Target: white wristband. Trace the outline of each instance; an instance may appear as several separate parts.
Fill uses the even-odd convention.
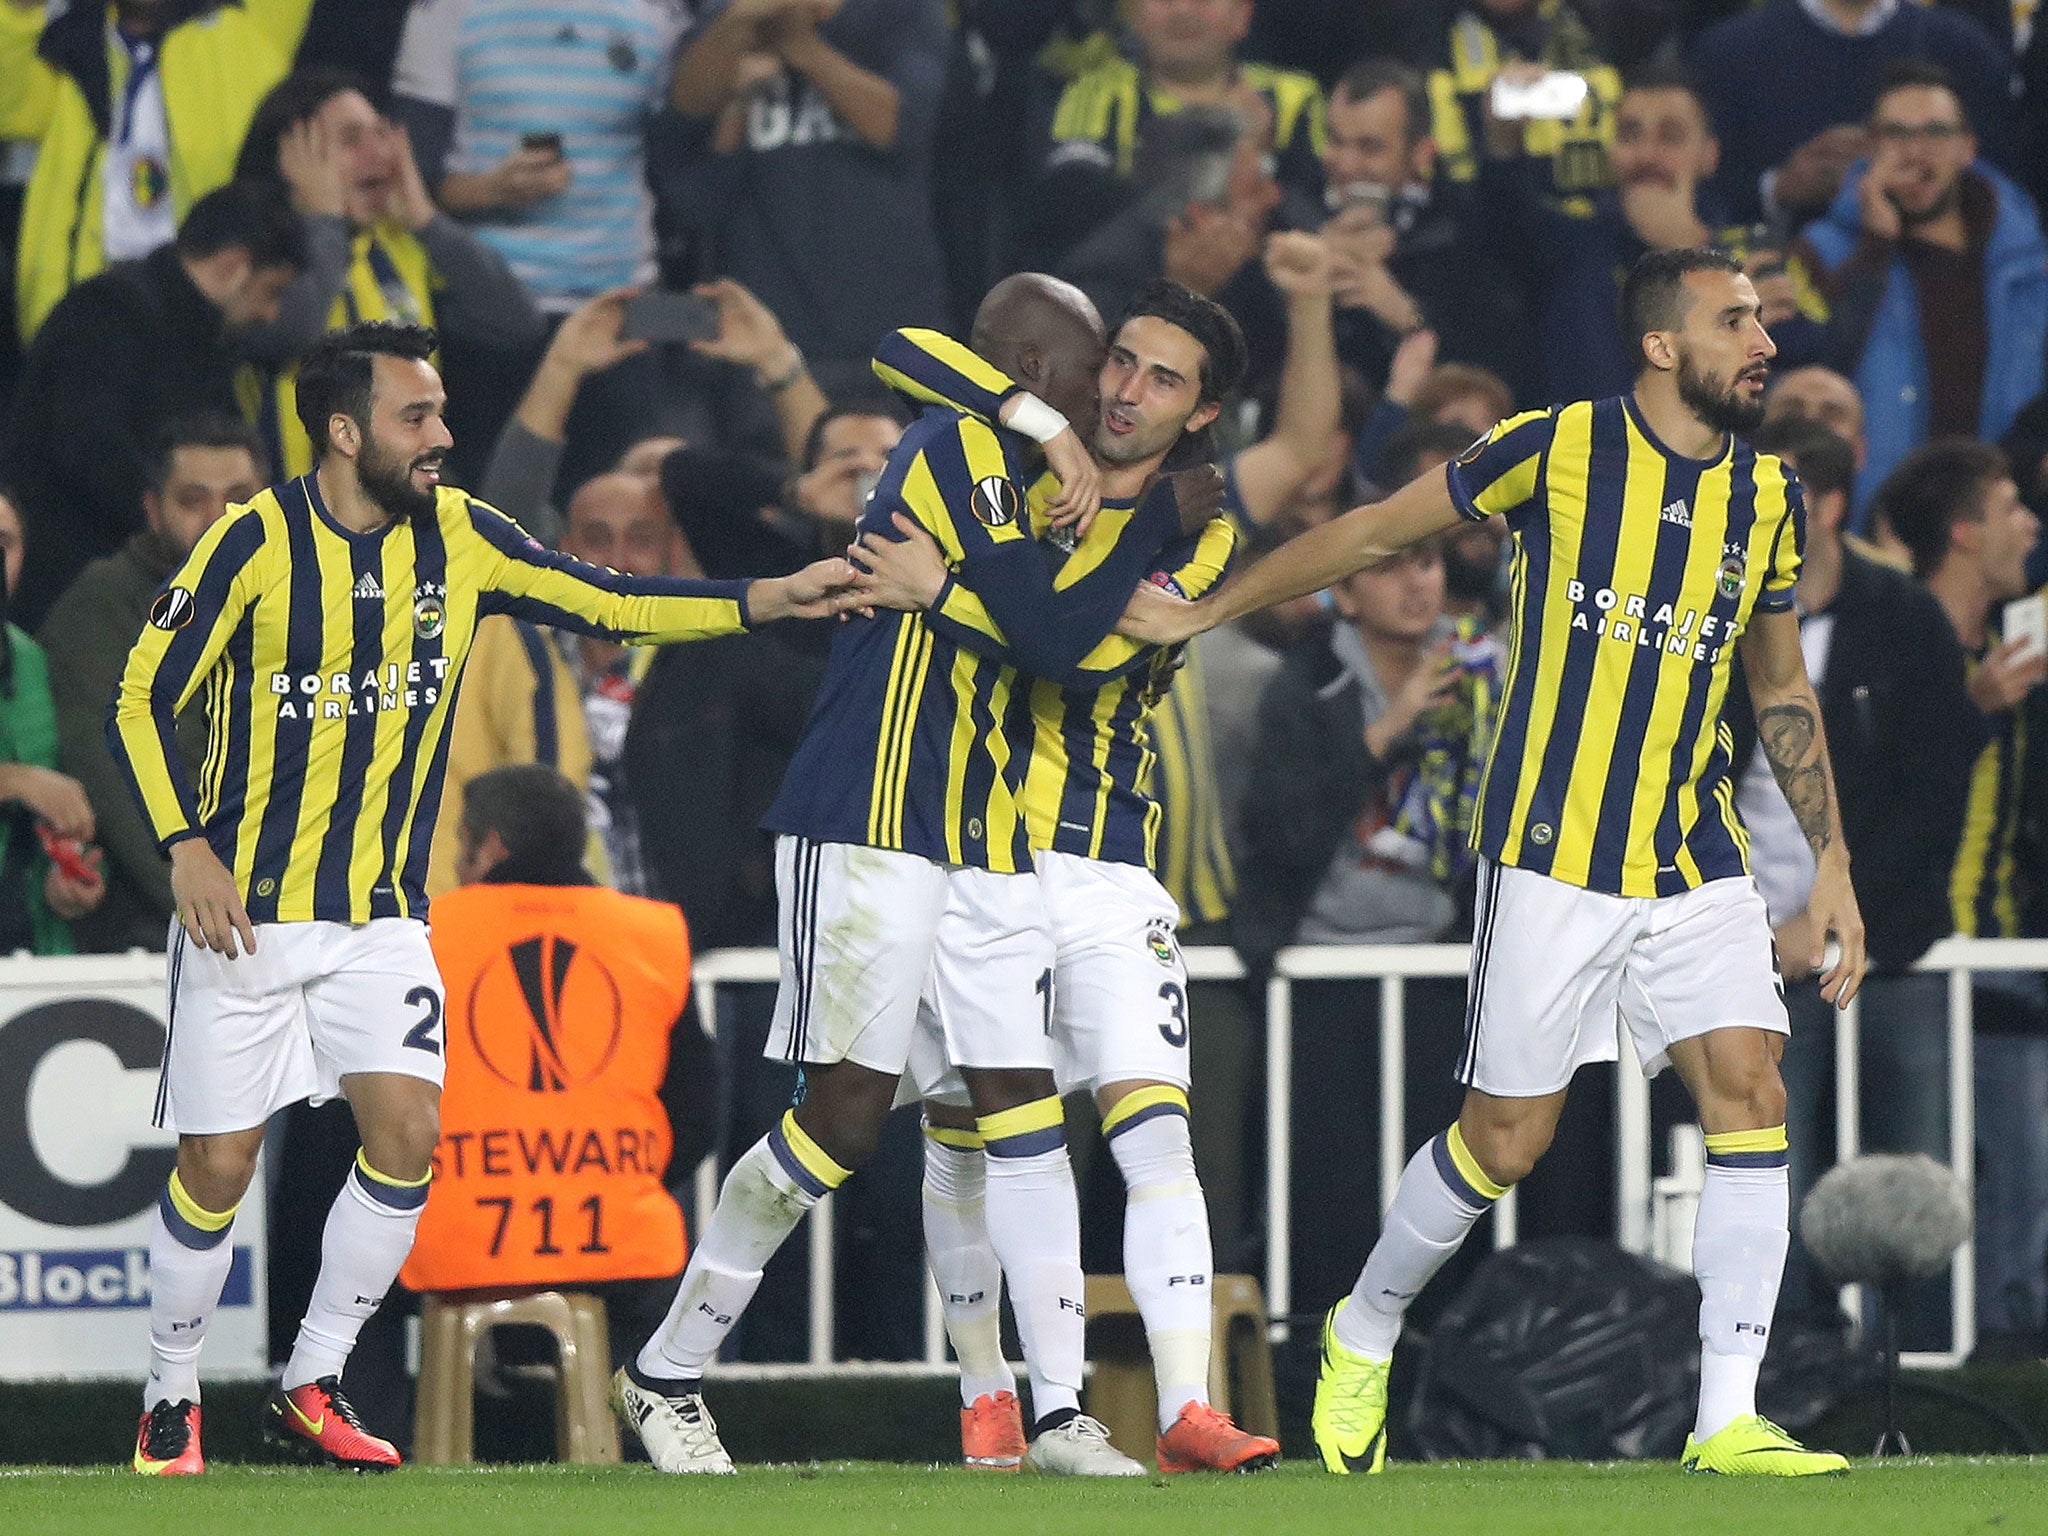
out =
[[[1013,397],[1015,404],[1005,425],[1043,445],[1051,442],[1069,427],[1069,422],[1063,414],[1036,396],[1027,392]]]

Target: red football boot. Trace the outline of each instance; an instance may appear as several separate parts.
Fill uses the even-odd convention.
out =
[[[147,1475],[183,1475],[203,1473],[205,1469],[200,1440],[201,1409],[197,1403],[187,1400],[157,1403],[142,1415],[132,1462],[133,1471]]]
[[[334,1375],[292,1389],[272,1391],[264,1410],[264,1438],[303,1450],[308,1447],[337,1465],[357,1471],[388,1471],[401,1465],[401,1457],[390,1443],[367,1433]]]

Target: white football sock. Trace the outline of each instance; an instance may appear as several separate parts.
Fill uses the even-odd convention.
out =
[[[1733,1421],[1756,1413],[1755,1393],[1789,1244],[1789,1183],[1783,1127],[1776,1127],[1775,1146],[1747,1144],[1768,1142],[1774,1132],[1743,1132],[1707,1137],[1708,1160],[1696,1221],[1692,1263],[1702,1294],[1699,1328],[1702,1347],[1700,1397],[1694,1435],[1701,1442]]]
[[[824,1195],[850,1177],[801,1130],[790,1110],[778,1125],[740,1157],[725,1180],[717,1206],[701,1233],[663,1325],[640,1351],[635,1364],[644,1376],[661,1380],[695,1381],[716,1353],[757,1290],[765,1263]]]
[[[939,1294],[947,1332],[959,1361],[962,1405],[971,1406],[980,1396],[1015,1391],[1015,1378],[1002,1349],[1000,1311],[1002,1272],[988,1234],[985,1205],[986,1161],[977,1133],[943,1132],[972,1142],[971,1146],[939,1141],[927,1125],[924,1143],[923,1217],[928,1259]]]
[[[985,1205],[988,1234],[1008,1284],[1030,1378],[1033,1422],[1061,1409],[1078,1409],[1085,1359],[1084,1283],[1079,1257],[1078,1206],[1063,1130],[1063,1112],[1058,1098],[1048,1098],[978,1119],[987,1154]]]
[[[406,1183],[372,1169],[360,1150],[356,1163],[331,1208],[323,1233],[321,1265],[312,1297],[279,1384],[284,1391],[341,1373],[365,1321],[377,1310],[411,1250],[421,1210],[425,1204],[430,1176]]]
[[[174,1170],[161,1197],[152,1223],[149,1253],[151,1363],[144,1391],[144,1410],[163,1402],[200,1401],[198,1361],[206,1332],[218,1305],[232,1265],[233,1249],[229,1239],[234,1212],[208,1212],[191,1199]]]
[[[1105,1135],[1127,1185],[1124,1237],[1125,1279],[1144,1322],[1158,1394],[1159,1429],[1165,1431],[1189,1402],[1207,1404],[1212,1325],[1212,1252],[1205,1200],[1195,1169],[1185,1094],[1176,1088],[1136,1089],[1117,1104],[1105,1120]]]
[[[1506,1190],[1480,1171],[1455,1123],[1416,1153],[1404,1171],[1393,1203],[1346,1306],[1337,1316],[1333,1330],[1339,1343],[1352,1352],[1376,1360],[1389,1360],[1399,1337],[1406,1308],[1449,1257],[1457,1251],[1475,1223]]]

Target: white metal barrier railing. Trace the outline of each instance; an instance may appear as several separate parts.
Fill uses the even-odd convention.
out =
[[[1381,1209],[1389,1206],[1411,1148],[1406,1145],[1406,987],[1411,979],[1465,976],[1469,953],[1465,945],[1297,946],[1281,952],[1267,987],[1267,1305],[1276,1320],[1292,1311],[1290,1207],[1294,982],[1379,980],[1379,1116]],[[2048,971],[2048,941],[1950,938],[1934,946],[1916,969],[1948,974],[1950,1164],[1968,1189],[1973,1187],[1975,1122],[1971,974],[1996,970]],[[1652,1155],[1649,1085],[1637,1070],[1616,1071],[1616,1232],[1621,1246],[1637,1253],[1650,1249]],[[835,1361],[832,1203],[828,1196],[812,1215],[809,1257],[810,1365],[827,1367]],[[1854,1003],[1836,1018],[1836,1159],[1853,1158],[1861,1150],[1859,1008]],[[726,984],[772,984],[777,980],[777,958],[771,950],[725,950],[698,956],[693,981],[706,1029],[715,1028],[717,988]],[[1952,1274],[1954,1324],[1950,1350],[1906,1356],[1909,1365],[1938,1366],[1959,1363],[1975,1345],[1974,1242],[1957,1253]],[[1185,951],[1190,980],[1207,982],[1243,979],[1242,965],[1228,948],[1202,947]],[[945,1342],[936,1293],[927,1287],[924,1318],[925,1365],[944,1364]],[[694,1175],[699,1222],[715,1205],[718,1176],[709,1157]],[[1495,1246],[1511,1246],[1516,1238],[1515,1196],[1512,1190],[1495,1208]],[[1622,1032],[1621,1061],[1633,1065],[1633,1049]]]

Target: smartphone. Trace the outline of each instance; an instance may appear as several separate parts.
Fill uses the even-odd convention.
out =
[[[527,132],[522,134],[520,141],[521,148],[551,154],[558,157],[564,153],[562,135],[558,132]]]
[[[76,883],[91,884],[99,879],[84,857],[84,846],[78,839],[58,834],[45,822],[39,820],[36,825],[41,844],[46,854],[66,878]]]
[[[1385,223],[1393,198],[1393,188],[1385,184],[1371,181],[1357,181],[1331,188],[1328,202],[1333,212],[1340,214],[1362,209],[1373,223]]]
[[[1489,89],[1492,114],[1500,120],[1539,119],[1569,120],[1577,115],[1587,96],[1588,84],[1584,75],[1570,71],[1550,71],[1526,83],[1514,82],[1497,75]]]
[[[2022,649],[2016,654],[2021,659],[2048,651],[2048,590],[2009,602],[2003,607],[2001,633],[2004,643],[2022,642]]]
[[[695,294],[651,289],[626,300],[620,334],[623,339],[639,339],[659,343],[675,343],[715,339],[721,331],[719,307],[713,300]]]

